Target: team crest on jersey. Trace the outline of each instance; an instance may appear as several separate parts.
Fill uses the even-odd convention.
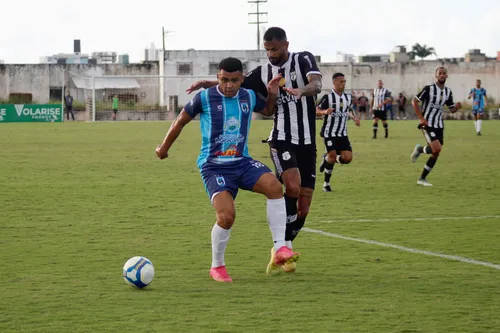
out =
[[[290,72],[290,77],[292,81],[296,81],[297,77],[296,72]]]
[[[247,102],[240,102],[240,106],[241,110],[245,113],[248,113],[249,111],[249,107]]]
[[[240,128],[240,123],[238,119],[234,117],[232,117],[225,121],[224,126],[224,131],[227,132],[232,133],[237,132]]]
[[[226,185],[225,184],[225,180],[224,177],[220,176],[217,176],[216,179],[217,185],[222,186]]]

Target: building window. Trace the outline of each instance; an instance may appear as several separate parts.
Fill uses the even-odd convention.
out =
[[[177,66],[177,74],[180,75],[191,75],[193,74],[192,69],[192,63],[178,63]]]
[[[210,64],[209,62],[209,75],[216,75],[218,73],[219,69],[219,63],[215,63],[211,62]]]

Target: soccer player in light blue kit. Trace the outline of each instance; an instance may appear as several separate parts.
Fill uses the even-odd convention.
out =
[[[479,136],[481,135],[482,119],[484,112],[484,107],[488,105],[486,89],[481,87],[481,80],[477,79],[476,82],[476,87],[471,89],[468,99],[473,98],[473,107],[472,111],[474,118],[474,123],[477,135]]]
[[[235,218],[234,200],[239,188],[263,194],[267,197],[267,217],[276,252],[275,261],[276,266],[294,262],[298,259],[299,254],[288,248],[285,242],[286,218],[286,207],[281,184],[272,171],[264,164],[250,157],[247,146],[252,112],[258,112],[268,116],[273,114],[279,89],[280,74],[273,78],[267,85],[268,95],[266,102],[251,91],[240,87],[244,80],[242,62],[235,58],[226,58],[219,64],[218,85],[200,92],[186,105],[170,128],[163,142],[156,149],[157,156],[161,159],[168,157],[168,151],[183,129],[195,116],[200,115],[200,123],[202,139],[202,147],[197,162],[208,195],[216,211],[217,220],[212,230],[212,264],[209,275],[215,280],[222,282],[233,282],[226,269],[224,255]]]

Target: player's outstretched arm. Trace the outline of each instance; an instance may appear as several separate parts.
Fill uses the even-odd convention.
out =
[[[212,80],[200,80],[202,81],[198,81],[190,86],[186,91],[189,94],[202,88],[207,89],[215,86],[219,83],[218,82],[217,80],[210,81]]]
[[[163,141],[155,150],[156,154],[160,159],[164,159],[168,156],[168,152],[171,147],[182,131],[184,126],[190,122],[193,118],[183,109],[178,116],[169,129]]]

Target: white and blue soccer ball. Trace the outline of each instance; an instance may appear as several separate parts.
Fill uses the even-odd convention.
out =
[[[126,282],[130,285],[139,288],[143,288],[149,285],[152,281],[154,277],[154,267],[151,261],[144,257],[140,256],[136,256],[131,258],[127,261],[123,267],[123,277]]]

